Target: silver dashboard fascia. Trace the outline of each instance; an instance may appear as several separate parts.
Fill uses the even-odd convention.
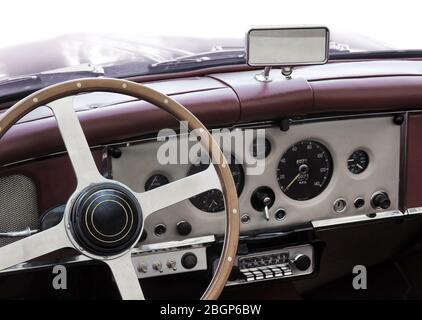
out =
[[[399,193],[401,145],[401,127],[393,123],[393,115],[382,115],[375,117],[325,120],[299,123],[290,126],[289,130],[285,132],[276,126],[265,126],[265,136],[271,143],[271,152],[265,160],[265,171],[260,175],[248,175],[248,165],[244,164],[245,178],[245,185],[239,197],[241,214],[248,214],[250,218],[249,222],[241,225],[241,233],[258,233],[276,229],[280,230],[296,225],[317,221],[335,221],[341,218],[370,215],[376,211],[370,206],[370,199],[376,191],[386,191],[390,197],[391,205],[388,211],[399,210]],[[281,191],[276,178],[276,171],[280,158],[289,147],[302,140],[314,140],[323,144],[330,152],[333,162],[333,173],[330,183],[321,194],[311,200],[303,201],[292,200]],[[162,165],[157,161],[157,152],[161,142],[151,139],[141,143],[124,145],[120,147],[122,154],[120,158],[112,159],[112,172],[113,178],[127,185],[137,192],[143,192],[146,180],[153,174],[161,173],[171,181],[186,177],[190,164]],[[212,213],[204,212],[194,207],[188,199],[171,207],[151,215],[146,221],[145,226],[148,236],[144,244],[181,240],[185,238],[177,233],[176,224],[182,220],[189,221],[193,227],[189,237],[198,237],[211,234],[223,235],[225,224],[225,212]],[[268,186],[276,193],[275,204],[270,209],[270,221],[265,220],[263,213],[253,209],[250,201],[253,191],[260,186]],[[347,158],[358,148],[369,153],[370,164],[364,172],[358,175],[352,174],[347,167]],[[347,204],[346,209],[340,214],[333,211],[333,203],[341,197]],[[165,233],[159,236],[154,234],[154,225],[163,224],[168,228]],[[246,152],[251,152],[253,140],[251,136],[245,135],[244,144]],[[357,197],[365,198],[365,206],[359,209],[354,208],[353,203]],[[286,211],[284,220],[277,220],[273,215],[280,207]],[[234,149],[234,158],[241,156],[235,152],[244,152]],[[179,139],[188,139],[180,135]],[[236,128],[241,132],[246,129]]]

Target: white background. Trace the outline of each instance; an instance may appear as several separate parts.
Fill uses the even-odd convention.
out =
[[[333,0],[315,0],[311,1],[297,0],[257,0],[253,1],[207,0],[164,1],[160,0],[73,0],[69,1],[57,0],[7,0],[1,2],[0,29],[0,47],[6,47],[21,43],[51,38],[57,35],[82,32],[102,34],[135,36],[150,35],[176,35],[210,37],[243,37],[248,28],[253,25],[316,24],[327,25],[332,31],[351,32],[367,35],[399,48],[422,48],[422,13],[420,0],[381,1],[377,0],[353,0],[349,1]]]

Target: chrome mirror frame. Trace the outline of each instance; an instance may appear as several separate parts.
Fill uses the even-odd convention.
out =
[[[254,67],[264,67],[265,69],[260,73],[255,76],[255,80],[262,82],[271,82],[270,72],[272,67],[281,67],[281,71],[283,75],[287,80],[291,80],[291,76],[294,67],[300,66],[313,65],[318,65],[328,63],[329,53],[330,33],[329,29],[325,26],[272,26],[270,27],[254,27],[250,28],[246,34],[246,61],[249,66]],[[250,55],[250,37],[251,33],[258,30],[261,31],[293,30],[314,30],[319,29],[325,30],[325,55],[324,59],[320,61],[304,62],[294,62],[273,64],[259,63],[251,63],[249,59]]]

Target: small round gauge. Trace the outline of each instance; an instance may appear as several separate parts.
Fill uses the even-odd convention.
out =
[[[304,140],[292,145],[285,153],[280,160],[277,170],[277,179],[280,187],[284,194],[294,200],[303,201],[311,199],[319,195],[327,186],[331,178],[333,169],[332,157],[326,147],[320,143],[310,140]]]
[[[202,193],[196,196],[190,198],[191,203],[197,208],[203,211],[212,213],[217,212],[224,210],[224,200],[223,195],[221,191],[217,189],[213,189]],[[244,185],[244,173],[243,169],[241,165],[234,162],[234,158],[232,158],[231,164],[229,164],[235,184],[238,195],[241,193]],[[203,171],[208,168],[209,164],[204,164],[196,164],[191,166],[187,174],[190,175]]]
[[[260,138],[262,139],[254,139],[253,143],[252,144],[252,156],[258,159],[263,159],[267,157],[271,151],[271,144],[269,140],[265,138]]]
[[[360,150],[355,150],[351,155],[348,160],[347,165],[350,172],[354,174],[359,174],[366,170],[369,164],[369,156],[366,151]]]
[[[148,191],[164,185],[169,183],[169,182],[168,178],[161,174],[154,174],[148,178],[145,184],[145,191]]]

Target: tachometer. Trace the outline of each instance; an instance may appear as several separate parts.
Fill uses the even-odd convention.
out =
[[[304,140],[292,145],[285,153],[280,160],[277,170],[277,180],[282,191],[289,197],[295,200],[302,201],[311,199],[319,195],[327,186],[331,178],[333,167],[331,155],[325,146],[320,143],[310,140]]]
[[[223,195],[221,191],[217,189],[213,189],[200,194],[191,198],[190,199],[191,203],[197,208],[203,211],[208,212],[218,212],[224,210],[224,202]],[[244,185],[244,173],[243,169],[241,165],[234,162],[234,158],[232,158],[231,164],[229,164],[233,177],[238,195],[240,195]],[[188,172],[188,176],[202,171],[208,168],[209,164],[196,164],[191,166]]]

